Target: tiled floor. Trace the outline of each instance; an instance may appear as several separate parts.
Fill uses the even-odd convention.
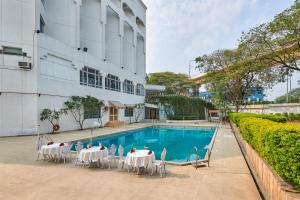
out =
[[[235,139],[229,127],[230,126],[222,126],[216,138],[215,145],[212,154],[210,167],[195,169],[191,166],[167,166],[168,173],[165,178],[159,178],[159,176],[154,176],[144,175],[140,176],[115,169],[91,169],[71,164],[57,164],[40,161],[35,161],[36,155],[34,150],[36,137],[32,136],[22,137],[0,138],[0,199],[20,199],[25,200],[30,199],[34,200],[38,199],[43,200],[92,199],[141,199],[145,200],[150,199],[154,200],[165,199],[203,199],[207,200],[211,199],[218,200],[253,200],[260,199],[259,194]],[[55,141],[65,141],[83,138],[90,136],[90,131],[76,131],[55,135],[54,137]],[[101,135],[150,125],[148,124],[137,124],[119,128],[110,128],[100,129],[95,132],[95,135]],[[204,123],[200,126],[211,126],[212,124]]]

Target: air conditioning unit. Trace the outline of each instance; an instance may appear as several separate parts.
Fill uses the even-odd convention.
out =
[[[19,60],[18,65],[21,69],[25,69],[28,70],[32,69],[32,64],[30,62],[26,62],[20,61]]]

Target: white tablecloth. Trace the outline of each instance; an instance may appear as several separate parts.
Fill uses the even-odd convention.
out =
[[[61,143],[54,143],[50,145],[43,145],[41,148],[41,154],[46,155],[48,155],[54,157],[56,155],[60,155],[62,149],[66,147],[69,144],[64,143],[64,146],[60,146]]]
[[[137,150],[133,153],[129,152],[127,155],[125,162],[128,165],[134,167],[152,167],[152,164],[155,159],[155,155],[153,151],[152,150],[152,154],[148,155],[149,150]]]
[[[106,147],[104,150],[100,150],[101,147],[97,146],[87,149],[82,149],[80,152],[78,157],[79,161],[84,162],[96,161],[100,160],[101,163],[103,159],[103,158],[107,156],[108,154],[108,150]]]

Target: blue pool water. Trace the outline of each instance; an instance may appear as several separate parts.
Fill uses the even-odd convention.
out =
[[[182,127],[156,126],[140,129],[118,133],[113,135],[97,137],[93,139],[93,146],[99,146],[99,142],[100,143],[107,147],[113,144],[117,146],[117,147],[121,144],[124,148],[124,156],[129,152],[131,148],[144,149],[145,146],[154,151],[155,153],[156,159],[160,159],[160,154],[163,148],[167,149],[166,161],[181,162],[186,162],[189,158],[189,154],[193,146],[197,146],[202,160],[204,158],[207,150],[206,148],[209,144],[214,134],[215,128]],[[82,141],[85,147],[90,143],[90,138]]]

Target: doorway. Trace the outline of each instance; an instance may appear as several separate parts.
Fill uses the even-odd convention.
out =
[[[112,121],[118,121],[118,108],[114,106],[113,106],[109,108],[109,120]]]

